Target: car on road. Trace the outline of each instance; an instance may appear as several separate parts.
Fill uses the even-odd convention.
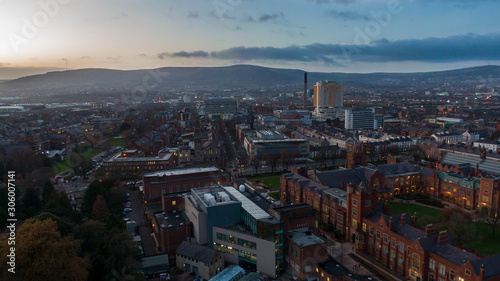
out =
[[[131,220],[131,218],[126,217],[122,219],[125,221],[126,222]]]
[[[124,208],[124,212],[127,212],[132,211],[132,208]]]

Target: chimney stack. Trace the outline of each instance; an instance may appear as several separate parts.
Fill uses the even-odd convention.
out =
[[[485,271],[485,267],[483,263],[480,268],[480,279],[478,280],[484,280]]]
[[[305,72],[304,75],[304,85],[303,102],[303,108],[306,109],[307,107],[306,108],[307,92],[307,72]]]
[[[406,222],[406,214],[404,213],[400,215],[402,216],[401,217],[400,224],[405,224]]]
[[[442,230],[444,231],[439,232],[438,237],[438,244],[440,245],[446,243],[448,239],[448,234],[446,230]]]
[[[415,212],[412,218],[413,220],[413,226],[416,227],[417,227],[417,212]]]
[[[384,212],[385,214],[389,214],[389,204],[387,200],[384,202]]]
[[[392,231],[393,231],[394,220],[392,216],[391,216],[389,220],[389,230]]]
[[[425,236],[426,238],[430,237],[433,233],[433,224],[428,224],[425,229]]]

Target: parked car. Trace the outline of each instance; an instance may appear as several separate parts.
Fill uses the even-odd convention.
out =
[[[132,211],[132,208],[124,208],[124,212],[127,212]]]

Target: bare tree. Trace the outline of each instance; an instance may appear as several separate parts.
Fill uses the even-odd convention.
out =
[[[498,211],[495,207],[489,208],[484,207],[480,209],[480,214],[481,218],[483,218],[486,223],[491,226],[492,230],[491,234],[491,238],[495,238],[496,232],[496,228],[500,223],[500,218],[498,215]]]

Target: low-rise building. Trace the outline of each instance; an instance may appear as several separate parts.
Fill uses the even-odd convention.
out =
[[[167,254],[171,257],[174,257],[176,250],[182,242],[192,235],[192,225],[183,211],[172,210],[174,211],[158,213],[152,217],[152,224],[154,239],[159,249]]]
[[[309,228],[303,228],[290,231],[287,234],[287,248],[286,250],[287,256],[286,260],[288,272],[295,278],[299,280],[305,280],[316,275],[315,269],[317,264],[326,261],[328,255],[326,242],[317,236],[313,234]]]
[[[207,247],[183,241],[177,249],[176,252],[176,266],[183,270],[197,275],[204,280],[210,280],[224,269],[224,260],[221,254],[215,250]]]

